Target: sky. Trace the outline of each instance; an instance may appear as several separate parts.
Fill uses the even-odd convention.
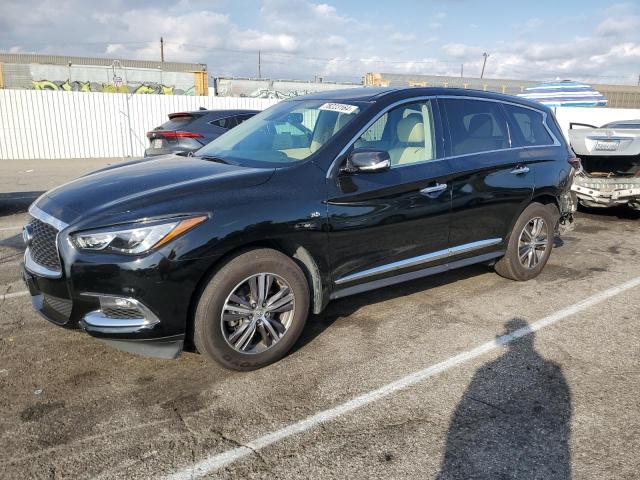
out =
[[[462,64],[465,76],[479,77],[485,51],[488,55],[485,77],[541,80],[572,79],[599,83],[638,84],[640,73],[640,2],[609,2],[601,0],[476,1],[472,0],[396,0],[383,2],[367,0],[234,0],[100,0],[3,0],[0,21],[0,52],[38,53],[160,60],[160,36],[165,40],[165,60],[206,63],[211,74],[217,76],[258,77],[258,50],[260,50],[262,77],[307,80],[319,75],[327,80],[359,82],[366,72],[460,75]]]

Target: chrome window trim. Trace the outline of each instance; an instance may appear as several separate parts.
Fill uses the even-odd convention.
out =
[[[362,279],[381,274],[395,271],[432,262],[438,260],[455,256],[477,250],[483,248],[500,244],[503,240],[500,238],[491,238],[457,246],[438,251],[383,265],[344,276],[335,281],[336,286],[344,283]]]
[[[535,111],[543,116],[543,125],[553,140],[554,144],[544,145],[540,145],[520,147],[514,147],[517,148],[549,147],[556,146],[562,146],[558,139],[550,129],[547,122],[548,115],[545,111],[531,106],[522,104],[512,101],[470,96],[444,95],[439,95],[438,99],[461,99],[481,101],[491,102],[510,105]],[[501,149],[497,151],[510,150],[511,148],[507,149]],[[485,152],[475,152],[478,153],[487,153]]]
[[[549,127],[547,120],[548,116],[546,112],[537,108],[511,101],[471,96],[453,95],[433,95],[414,97],[397,101],[389,105],[375,115],[364,127],[359,130],[333,160],[327,172],[326,177],[328,179],[334,176],[334,171],[337,167],[338,159],[342,157],[360,137],[369,128],[381,117],[392,109],[406,103],[412,103],[425,100],[452,99],[462,99],[484,101],[511,105],[535,111],[543,116],[543,125],[553,140],[554,144],[513,147],[458,155],[452,155],[420,162],[414,162],[410,164],[392,166],[391,168],[408,167],[418,163],[434,162],[480,154],[517,150],[536,148],[541,148],[558,147],[562,145],[556,136]],[[510,144],[511,139],[509,135]]]

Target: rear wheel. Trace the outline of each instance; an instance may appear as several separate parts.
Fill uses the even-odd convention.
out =
[[[518,219],[512,231],[505,256],[496,263],[495,270],[499,275],[513,280],[524,281],[532,279],[539,275],[546,264],[553,248],[555,229],[557,221],[555,213],[557,209],[537,203],[531,203],[523,212]]]
[[[250,370],[262,367],[280,359],[287,353],[301,334],[307,319],[309,307],[309,290],[306,277],[296,263],[279,251],[268,249],[256,249],[241,254],[228,261],[212,278],[204,290],[196,307],[194,329],[194,342],[198,350],[228,368],[239,370]]]

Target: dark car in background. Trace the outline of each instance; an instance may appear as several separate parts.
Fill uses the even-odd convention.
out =
[[[557,222],[572,213],[565,200],[575,173],[576,158],[566,143],[551,110],[537,102],[486,92],[443,88],[361,89],[315,93],[280,102],[225,134],[187,158],[172,155],[110,167],[47,192],[34,203],[23,235],[26,243],[24,276],[35,308],[48,320],[68,328],[80,328],[98,339],[127,350],[173,358],[187,345],[230,368],[244,370],[262,367],[283,357],[300,337],[309,313],[319,314],[331,300],[478,263],[492,264],[499,275],[524,282],[539,275],[551,254]],[[429,325],[409,324],[400,335]]]
[[[168,121],[147,133],[150,147],[145,150],[145,156],[154,156],[174,153],[187,153],[196,151],[219,136],[260,112],[256,110],[206,110],[202,109],[197,111],[172,113],[168,115]]]

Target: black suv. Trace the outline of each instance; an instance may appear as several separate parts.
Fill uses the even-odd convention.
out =
[[[149,146],[144,152],[144,157],[178,153],[185,153],[194,152],[221,135],[257,114],[258,110],[206,110],[202,109],[197,111],[172,113],[168,115],[169,120],[163,124],[148,132]]]
[[[24,230],[26,245],[24,274],[36,309],[57,325],[81,328],[91,335],[126,350],[164,357],[177,357],[185,344],[233,369],[259,368],[284,356],[298,338],[310,313],[320,313],[330,300],[476,263],[494,264],[498,274],[517,281],[537,277],[550,257],[557,223],[571,214],[564,199],[574,174],[573,157],[549,108],[511,96],[465,90],[428,88],[360,89],[319,93],[284,101],[257,115],[200,149],[193,157],[167,156],[115,166],[86,176],[44,194],[30,207],[31,220]]]

